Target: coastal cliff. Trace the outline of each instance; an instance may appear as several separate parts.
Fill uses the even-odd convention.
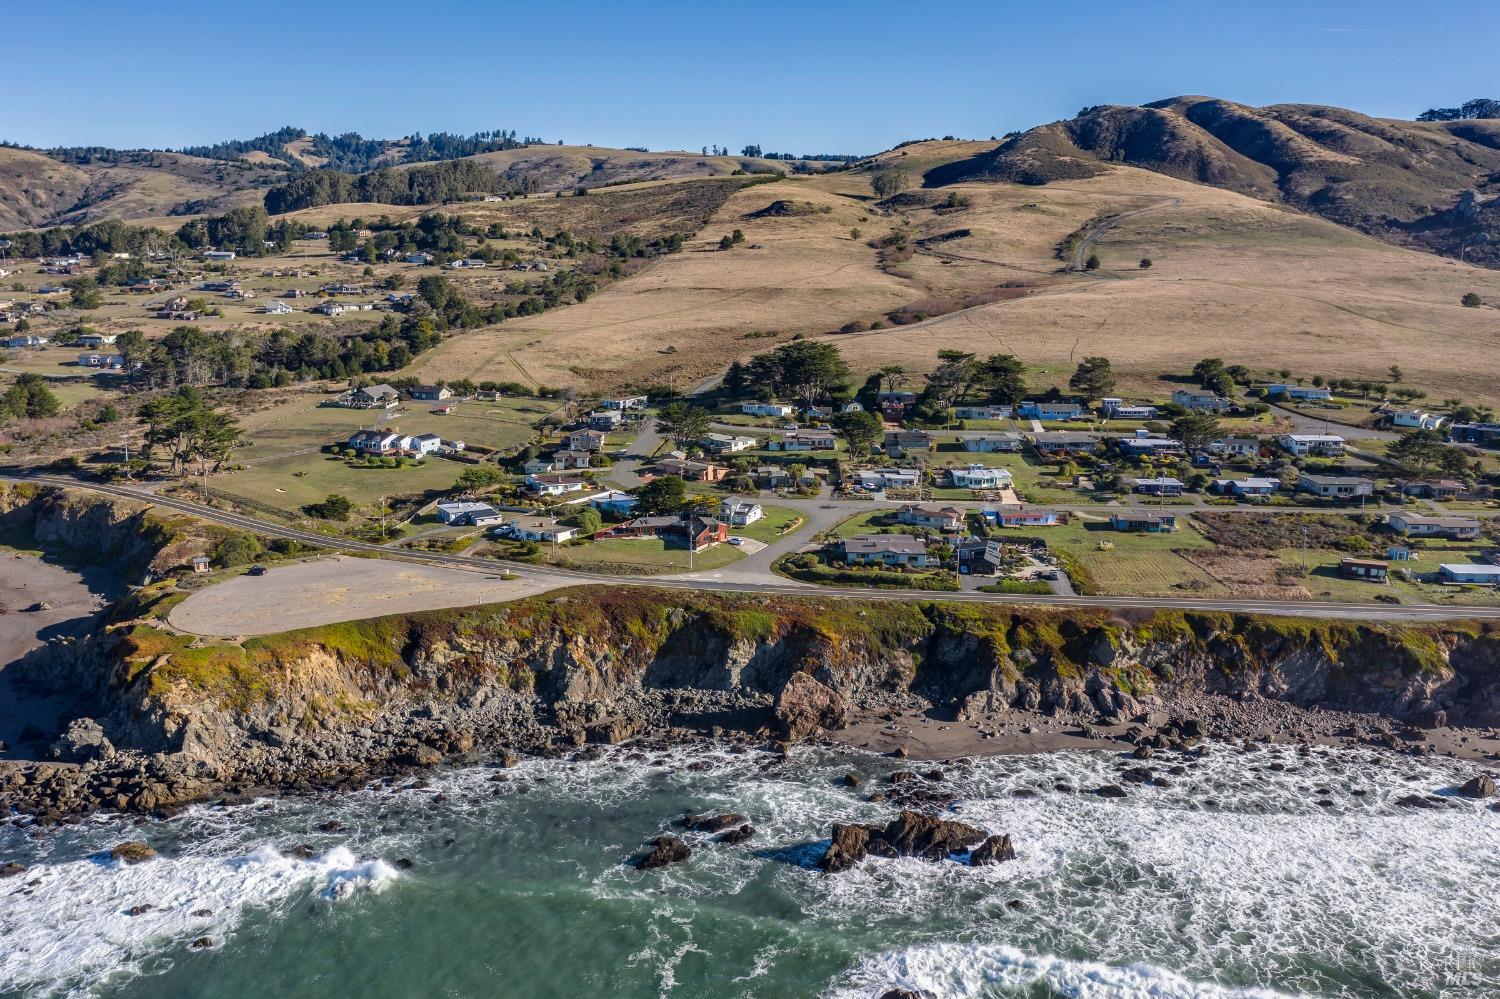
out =
[[[398,615],[228,642],[174,632],[166,613],[186,595],[171,576],[134,591],[83,641],[49,646],[14,666],[35,690],[79,696],[78,718],[50,744],[57,762],[0,764],[0,804],[51,818],[100,808],[149,811],[215,794],[265,788],[340,786],[466,754],[551,753],[644,735],[672,737],[692,733],[759,741],[803,738],[837,728],[856,713],[917,706],[948,719],[1031,717],[1069,720],[1087,731],[1215,698],[1230,704],[1263,703],[1362,714],[1382,726],[1500,726],[1500,632],[1478,623],[1384,624],[1191,612],[1116,614],[1103,610],[1024,608],[1001,605],[698,593],[638,587],[583,587],[504,604]],[[102,513],[62,498],[30,512],[39,537],[72,538],[75,523],[151,540],[107,541],[146,572],[168,570],[170,540],[141,511]],[[1208,717],[1193,727],[1206,736],[1238,734]]]

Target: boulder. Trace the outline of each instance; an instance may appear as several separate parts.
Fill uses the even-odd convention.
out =
[[[680,823],[686,828],[697,832],[718,833],[730,828],[745,824],[745,816],[735,813],[728,813],[710,816],[699,816],[689,813]]]
[[[691,849],[676,836],[662,835],[651,841],[652,850],[638,860],[635,867],[640,870],[652,870],[685,861],[691,856]]]
[[[110,858],[131,865],[158,857],[156,851],[143,841],[128,841],[117,845],[110,852]]]
[[[831,843],[818,865],[826,873],[836,873],[852,868],[868,856],[868,845],[871,831],[870,827],[854,824],[841,824],[835,823],[832,828]]]
[[[891,988],[881,995],[880,999],[934,999],[933,994],[925,989],[920,991],[904,988]]]
[[[877,837],[872,836],[869,851],[878,855],[913,856],[940,861],[953,853],[959,853],[987,839],[984,831],[958,821],[941,819],[904,809]]]
[[[752,838],[755,833],[754,826],[745,824],[728,831],[717,837],[716,841],[731,845],[736,845],[747,841]]]
[[[190,945],[191,949],[196,950],[203,950],[212,948],[213,942],[211,938],[206,936],[201,936],[192,941]]]
[[[0,879],[8,878],[20,875],[26,870],[25,866],[16,861],[11,861],[0,865]]]
[[[585,738],[591,743],[612,745],[625,742],[635,737],[643,729],[644,724],[640,719],[630,718],[616,718],[591,724],[585,727]]]
[[[51,746],[51,752],[54,758],[67,762],[81,763],[99,759],[109,759],[115,755],[115,748],[105,736],[102,727],[93,719],[84,717],[72,720],[64,732]]]
[[[778,695],[774,708],[774,715],[780,735],[789,741],[799,741],[815,734],[821,729],[834,730],[844,728],[849,722],[848,706],[843,696],[815,679],[809,674],[800,672],[792,675]]]
[[[1096,788],[1093,793],[1100,797],[1111,798],[1123,798],[1127,796],[1125,790],[1118,785],[1112,784],[1108,784]]]
[[[1460,786],[1459,793],[1467,798],[1480,799],[1494,797],[1496,793],[1496,781],[1488,774],[1482,773],[1475,776]]]
[[[1010,835],[991,835],[970,853],[970,866],[981,866],[1000,863],[1016,859],[1016,855]]]

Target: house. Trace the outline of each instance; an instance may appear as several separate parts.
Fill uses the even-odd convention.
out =
[[[1480,537],[1481,525],[1477,519],[1463,516],[1429,516],[1402,511],[1388,515],[1387,524],[1395,531],[1409,537],[1440,537],[1455,540],[1474,540]]]
[[[1225,398],[1211,391],[1178,389],[1173,391],[1171,398],[1172,403],[1194,411],[1220,413],[1225,412],[1231,408],[1231,403]]]
[[[222,297],[239,300],[254,298],[256,294],[252,291],[236,287],[225,291]]]
[[[346,446],[361,454],[372,455],[395,455],[401,448],[402,435],[392,431],[372,429],[362,429],[357,431],[347,439]]]
[[[406,254],[403,258],[403,263],[418,265],[428,265],[432,263],[434,258],[432,254],[419,251]]]
[[[448,264],[450,269],[460,270],[471,269],[482,269],[486,267],[486,261],[475,258],[465,258],[452,261]]]
[[[985,507],[981,512],[985,519],[994,522],[997,527],[1045,527],[1056,526],[1061,522],[1056,511],[1033,507],[1027,507],[1022,504],[1004,504],[994,507]]]
[[[328,233],[321,231],[309,231],[302,234],[301,239],[313,241],[317,240],[324,240],[328,238]]]
[[[1141,430],[1133,437],[1118,439],[1117,446],[1126,457],[1146,457],[1179,454],[1185,449],[1180,441],[1162,436],[1153,435]]]
[[[984,405],[976,406],[971,405],[967,406],[956,406],[954,410],[955,419],[962,420],[998,420],[1009,419],[1013,413],[1013,407],[1006,405]]]
[[[839,558],[849,565],[883,565],[922,568],[929,564],[926,541],[911,535],[901,534],[872,534],[854,536],[840,542],[836,550]]]
[[[763,519],[764,511],[760,504],[750,500],[734,497],[721,501],[718,518],[733,527],[744,527]]]
[[[284,315],[292,313],[294,310],[288,305],[283,302],[275,300],[267,302],[264,308],[264,313],[270,315]]]
[[[1262,445],[1259,438],[1251,437],[1226,437],[1212,443],[1209,447],[1209,451],[1234,459],[1244,459],[1257,457],[1260,453]]]
[[[575,500],[570,500],[568,504],[585,503],[603,513],[615,516],[628,516],[639,503],[639,499],[630,493],[612,489]]]
[[[236,256],[235,251],[221,250],[207,250],[202,253],[204,260],[217,261],[227,261],[234,260]]]
[[[607,433],[614,430],[621,426],[623,422],[623,413],[618,410],[597,410],[590,413],[586,418],[587,428]]]
[[[1008,469],[990,467],[979,464],[970,464],[962,468],[952,468],[948,470],[948,477],[952,487],[976,490],[994,490],[1010,488],[1014,477]]]
[[[1020,449],[1023,439],[1019,433],[1011,432],[960,432],[958,436],[959,442],[965,451],[973,453],[995,453],[1014,452]]]
[[[1064,421],[1086,419],[1088,414],[1082,405],[1074,402],[1052,402],[1028,400],[1023,402],[1016,408],[1016,414],[1023,418],[1039,420]]]
[[[1326,387],[1307,386],[1285,383],[1271,383],[1266,388],[1267,397],[1284,396],[1291,399],[1309,401],[1328,400],[1332,398],[1332,392]]]
[[[728,525],[719,519],[694,515],[683,514],[677,515],[643,517],[634,519],[600,532],[596,537],[621,538],[657,538],[668,544],[674,544],[697,551],[728,540]]]
[[[1176,515],[1169,512],[1155,511],[1112,512],[1109,523],[1112,529],[1121,532],[1165,533],[1176,530]]]
[[[399,405],[400,397],[399,392],[389,385],[383,383],[353,390],[341,397],[342,403],[350,408],[375,409],[373,408],[386,409]]]
[[[1327,498],[1349,499],[1372,495],[1374,490],[1373,481],[1359,477],[1328,475],[1318,475],[1304,472],[1298,477],[1297,490]]]
[[[1344,452],[1345,439],[1338,435],[1316,434],[1288,434],[1277,435],[1276,442],[1287,452],[1297,456],[1310,456],[1333,457],[1341,456]]]
[[[455,526],[473,526],[480,527],[502,522],[503,518],[502,514],[488,503],[473,501],[452,501],[438,503],[436,509],[438,520],[443,523]]]
[[[716,433],[710,433],[698,441],[705,451],[717,455],[741,452],[755,447],[760,443],[757,438],[745,436],[733,436]]]
[[[180,312],[188,310],[189,304],[189,300],[184,296],[178,295],[168,299],[160,305],[160,310],[168,312]]]
[[[997,574],[1004,562],[1003,548],[1000,542],[984,538],[967,538],[960,541],[955,548],[959,573],[967,575],[979,575],[992,576]]]
[[[905,390],[887,390],[878,392],[876,399],[878,407],[887,418],[898,420],[904,416],[907,410],[914,406],[917,400],[916,393]]]
[[[580,491],[586,487],[587,481],[582,477],[568,473],[542,473],[527,474],[524,481],[527,489],[534,494],[540,496],[557,496]]]
[[[607,438],[604,432],[586,428],[573,431],[566,437],[566,445],[569,450],[591,452],[598,452],[603,450]]]
[[[796,412],[796,406],[787,404],[760,402],[745,402],[740,404],[740,414],[758,417],[787,418],[793,416]]]
[[[844,404],[841,408],[841,412],[845,413],[858,412],[864,412],[865,408],[859,401],[851,401]]]
[[[454,392],[445,385],[416,385],[410,391],[410,395],[413,400],[432,401],[440,401],[452,397]]]
[[[9,349],[37,347],[45,346],[49,342],[48,337],[31,334],[23,334],[0,339],[0,346]]]
[[[556,519],[544,516],[518,517],[502,525],[495,533],[514,540],[547,543],[563,543],[574,539],[579,533],[575,527],[560,524]]]
[[[561,471],[572,469],[586,469],[590,467],[592,456],[591,452],[575,450],[558,450],[551,455],[550,470]]]
[[[550,458],[539,458],[528,459],[522,466],[522,470],[525,475],[533,475],[540,474],[554,470]]]
[[[81,366],[110,369],[123,367],[124,363],[123,355],[99,353],[86,353],[77,355],[77,364]]]
[[[1340,576],[1344,578],[1373,582],[1386,582],[1388,578],[1388,566],[1386,562],[1375,560],[1350,557],[1345,557],[1340,560],[1339,571]]]
[[[856,480],[860,488],[867,491],[881,491],[891,489],[916,488],[921,480],[918,471],[914,469],[891,468],[859,470],[856,474]]]
[[[402,447],[419,457],[424,457],[429,454],[436,453],[443,449],[444,444],[439,435],[431,433],[405,437],[402,442]],[[462,442],[455,442],[453,450],[462,450]]]
[[[341,316],[348,308],[343,304],[330,299],[320,302],[312,311],[327,316],[334,317]]]
[[[1100,412],[1107,419],[1115,419],[1128,420],[1139,419],[1144,420],[1153,419],[1159,414],[1156,406],[1141,404],[1127,404],[1123,399],[1115,397],[1109,397],[1101,400]]]
[[[783,488],[792,484],[790,473],[784,468],[777,466],[761,466],[755,469],[754,478],[757,487],[761,489],[772,490]]]
[[[1174,477],[1168,476],[1127,479],[1134,493],[1156,496],[1173,497],[1182,495],[1184,484]]]
[[[654,467],[657,473],[663,475],[676,475],[688,481],[700,481],[708,483],[716,483],[728,477],[730,469],[726,466],[710,462],[670,457],[657,460]]]
[[[1445,479],[1434,481],[1410,481],[1404,484],[1401,489],[1402,493],[1409,496],[1439,499],[1454,499],[1465,490],[1464,483],[1458,481]]]
[[[832,431],[803,429],[784,433],[781,438],[774,438],[767,442],[767,449],[772,451],[803,452],[836,450],[835,436]]]
[[[883,438],[883,450],[889,457],[900,458],[909,453],[924,454],[933,450],[933,436],[925,431],[915,430],[886,431]]]
[[[902,507],[897,516],[901,523],[913,526],[923,527],[946,532],[958,532],[963,530],[965,525],[965,512],[958,507],[915,504],[907,504]]]
[[[1449,439],[1454,443],[1464,443],[1493,448],[1500,447],[1500,423],[1455,423],[1449,429]]]
[[[1088,454],[1097,452],[1101,444],[1100,438],[1093,433],[1074,431],[1052,431],[1033,434],[1032,441],[1037,451],[1043,455],[1055,455]]]
[[[1419,410],[1412,409],[1408,410],[1398,410],[1391,414],[1390,422],[1392,427],[1419,429],[1439,429],[1447,422],[1447,418]]]
[[[88,348],[96,348],[114,345],[119,337],[115,334],[90,333],[77,336],[77,345]]]
[[[1500,565],[1478,564],[1439,564],[1438,575],[1440,581],[1446,583],[1460,583],[1490,585],[1500,585]]]
[[[1214,484],[1215,491],[1221,494],[1237,496],[1243,498],[1261,497],[1273,495],[1280,487],[1280,480],[1273,478],[1252,477],[1244,479],[1217,479]]]
[[[601,400],[600,408],[607,410],[613,410],[626,411],[636,409],[645,409],[648,404],[648,397],[644,395],[614,398]]]

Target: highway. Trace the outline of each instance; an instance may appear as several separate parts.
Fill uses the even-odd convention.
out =
[[[974,591],[955,592],[887,590],[822,587],[776,577],[765,564],[748,573],[731,573],[732,565],[721,571],[657,577],[613,576],[485,558],[410,550],[396,551],[379,544],[343,539],[217,509],[173,497],[163,497],[141,487],[107,483],[87,483],[63,476],[41,474],[28,476],[0,475],[5,481],[26,481],[94,492],[148,504],[266,536],[290,539],[327,549],[387,559],[494,573],[500,569],[527,580],[530,591],[579,585],[630,586],[672,590],[711,591],[878,601],[934,601],[1127,610],[1187,610],[1382,621],[1432,621],[1462,619],[1500,619],[1500,607],[1458,606],[1427,604],[1355,604],[1339,602],[1217,598],[991,594]]]

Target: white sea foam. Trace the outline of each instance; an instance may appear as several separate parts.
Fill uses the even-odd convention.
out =
[[[206,935],[219,947],[237,929],[247,908],[270,906],[308,896],[337,902],[364,889],[379,890],[399,875],[383,861],[359,861],[348,848],[336,847],[318,857],[305,859],[286,856],[267,844],[243,854],[216,856],[201,849],[131,865],[111,861],[106,853],[36,864],[6,886],[16,885],[0,906],[0,992],[17,991],[40,995],[84,990],[107,979],[141,970],[146,962],[163,968],[196,939]],[[21,880],[39,882],[33,887],[17,886]]]
[[[1239,989],[1191,980],[1167,970],[1146,964],[1112,965],[1045,955],[1029,955],[1013,947],[1003,945],[942,943],[885,953],[861,961],[827,992],[828,999],[865,999],[897,986],[931,993],[944,999],[1003,995],[1019,989],[1041,986],[1066,999],[1284,999],[1284,994],[1260,989]]]

